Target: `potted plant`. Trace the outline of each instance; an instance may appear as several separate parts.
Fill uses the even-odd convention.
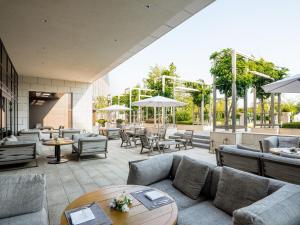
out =
[[[96,121],[100,126],[105,127],[105,123],[108,121],[104,119],[99,119]]]
[[[118,119],[116,120],[117,126],[117,128],[122,128],[123,119],[122,121],[122,119]]]

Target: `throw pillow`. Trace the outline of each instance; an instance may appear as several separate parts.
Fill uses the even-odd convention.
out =
[[[251,205],[253,203],[267,196],[268,192],[269,180],[266,178],[260,177],[252,174],[227,167],[223,167],[219,182],[215,199],[213,203],[218,208],[222,210],[231,215],[232,215],[234,210]]]
[[[184,156],[181,161],[178,167],[175,177],[173,181],[173,186],[185,194],[189,197],[193,199],[197,199],[199,196],[202,189],[204,185],[209,171],[209,166],[205,165],[200,162],[186,156]]]

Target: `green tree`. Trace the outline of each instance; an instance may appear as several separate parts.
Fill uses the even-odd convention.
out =
[[[94,105],[95,109],[100,109],[108,106],[108,101],[107,97],[103,96],[97,96],[94,102]]]
[[[266,112],[265,107],[265,100],[269,98],[270,97],[270,93],[265,93],[263,89],[262,90],[262,86],[277,80],[279,80],[287,76],[288,69],[283,67],[280,68],[276,67],[274,63],[270,62],[267,61],[261,58],[257,61],[249,61],[248,66],[249,66],[249,70],[254,71],[256,71],[267,75],[272,78],[273,78],[273,80],[264,78],[265,77],[257,76],[253,76],[252,82],[252,86],[256,88],[256,96],[260,101],[260,109],[261,107],[260,114],[260,123],[262,124],[266,122],[265,113]]]
[[[225,125],[227,128],[229,121],[229,115],[231,110],[228,109],[228,99],[232,94],[232,58],[231,54],[233,49],[228,48],[220,51],[212,53],[209,60],[212,60],[212,66],[210,70],[211,74],[215,77],[215,83],[217,88],[221,94],[224,94],[225,98],[225,103],[224,107],[225,115]],[[236,64],[237,66],[237,74],[236,81],[237,93],[237,97],[242,97],[245,95],[245,91],[251,86],[252,82],[252,74],[247,73],[247,63],[244,58],[238,55]]]
[[[202,102],[203,96],[204,98],[204,113],[209,111],[208,107],[210,102],[210,97],[212,90],[211,92],[211,87],[204,84],[203,85],[200,81],[198,82],[185,82],[185,86],[189,88],[192,88],[198,91],[192,91],[190,94],[192,97],[193,104],[197,105],[199,108],[199,118],[201,118],[201,112],[200,110]],[[204,122],[203,120],[202,122]]]
[[[168,68],[158,66],[152,67],[150,69],[150,73],[149,71],[148,76],[144,81],[145,87],[146,87],[153,90],[153,95],[158,95],[173,98],[173,92],[174,80],[172,79],[166,79],[165,82],[165,89],[164,93],[163,90],[162,77],[165,76],[176,77],[178,78],[179,76],[176,71],[176,66],[172,63],[171,63]]]

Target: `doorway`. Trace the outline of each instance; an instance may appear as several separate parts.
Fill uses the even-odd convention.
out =
[[[72,128],[72,93],[57,93],[47,92],[29,91],[29,128],[33,129],[34,128],[48,127],[57,128],[61,126],[65,128]]]

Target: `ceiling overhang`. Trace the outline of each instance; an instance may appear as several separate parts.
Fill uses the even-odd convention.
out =
[[[20,75],[47,78],[91,82],[104,75],[153,42],[214,1],[214,0],[102,0],[62,0],[58,1],[42,0],[0,0],[0,37],[3,41],[17,71]]]

